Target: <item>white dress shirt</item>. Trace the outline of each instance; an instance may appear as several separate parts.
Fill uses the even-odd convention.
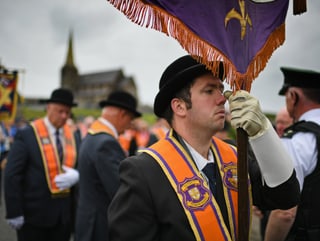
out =
[[[317,157],[318,153],[316,139],[315,135],[311,133],[298,132],[291,138],[281,138],[283,143],[287,149],[293,160],[294,166],[300,186],[300,190],[302,190],[303,185],[305,177],[313,172],[316,166],[317,162]],[[299,121],[305,120],[306,121],[312,121],[320,125],[320,109],[314,109],[305,113],[300,117]]]
[[[56,146],[55,131],[56,133],[57,128],[52,125],[47,116],[46,118],[45,116],[44,121],[44,122],[48,130],[50,138],[52,143]],[[63,147],[64,147],[64,143],[65,143],[63,132],[63,128],[61,128],[63,127],[59,128],[59,135],[62,146]]]

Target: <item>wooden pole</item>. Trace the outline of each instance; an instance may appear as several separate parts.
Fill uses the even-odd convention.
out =
[[[246,132],[241,128],[237,128],[237,140],[238,160],[237,164],[238,178],[238,241],[249,241],[249,203],[248,180],[248,136]]]

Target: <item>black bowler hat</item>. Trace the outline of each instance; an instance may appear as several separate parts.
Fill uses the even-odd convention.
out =
[[[115,106],[123,108],[133,113],[136,117],[140,117],[141,115],[141,113],[136,110],[137,106],[137,102],[136,98],[127,92],[123,91],[115,91],[111,93],[106,100],[104,100],[100,101],[99,106],[102,108],[106,106]]]
[[[154,105],[154,112],[158,117],[162,117],[165,110],[176,93],[180,90],[190,82],[196,78],[204,74],[208,73],[212,73],[205,65],[201,64],[194,59],[191,55],[187,55],[177,59],[167,67],[161,77],[159,85],[159,91],[155,98]],[[223,81],[224,73],[223,62],[217,62],[219,68],[218,77]]]
[[[311,89],[320,89],[320,73],[312,70],[307,70],[294,68],[282,67],[280,68],[283,73],[284,77],[284,83],[282,87],[279,92],[279,95],[285,95],[285,94],[289,87],[295,87]]]
[[[71,91],[67,89],[63,88],[57,88],[59,89],[55,89],[52,93],[50,99],[48,99],[40,102],[51,103],[58,103],[63,104],[67,106],[73,107],[77,106],[77,103],[74,103],[73,100],[73,95]]]

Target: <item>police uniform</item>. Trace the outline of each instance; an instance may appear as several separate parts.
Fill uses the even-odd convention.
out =
[[[318,131],[320,134],[320,108],[313,108],[303,113],[299,118],[294,125],[286,129],[285,133],[282,139],[283,143],[293,159],[294,166],[301,191],[301,200],[298,207],[295,221],[286,240],[320,240],[320,221],[319,217],[320,209],[318,203],[320,199],[320,195],[317,195],[320,182],[320,178],[315,177],[320,175],[319,166],[318,153],[319,149],[317,139]],[[285,95],[287,91],[290,87],[296,87],[306,89],[320,90],[320,73],[313,71],[281,67],[281,69],[284,75],[284,84],[279,93],[279,95]],[[305,130],[300,127],[309,122],[313,123],[314,129],[307,129]]]

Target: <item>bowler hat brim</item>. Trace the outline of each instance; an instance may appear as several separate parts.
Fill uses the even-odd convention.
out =
[[[71,107],[76,107],[77,105],[77,103],[73,102],[71,103],[61,99],[51,99],[46,101],[48,102],[46,103],[57,103],[65,105]]]
[[[116,106],[127,110],[133,113],[135,117],[141,117],[142,115],[142,114],[134,109],[133,109],[129,106],[128,106],[123,103],[113,100],[103,100],[99,102],[100,109],[101,108],[102,108],[106,106]]]
[[[56,99],[50,99],[40,100],[39,102],[43,104],[54,103],[62,104],[70,107],[74,107],[78,106],[78,104],[74,102],[71,103],[63,99],[58,99],[58,98]]]
[[[73,96],[72,92],[68,89],[62,88],[57,88],[59,89],[55,89],[51,94],[50,98],[45,100],[40,100],[40,103],[57,103],[65,105],[71,107],[77,106],[77,103],[73,102]]]

